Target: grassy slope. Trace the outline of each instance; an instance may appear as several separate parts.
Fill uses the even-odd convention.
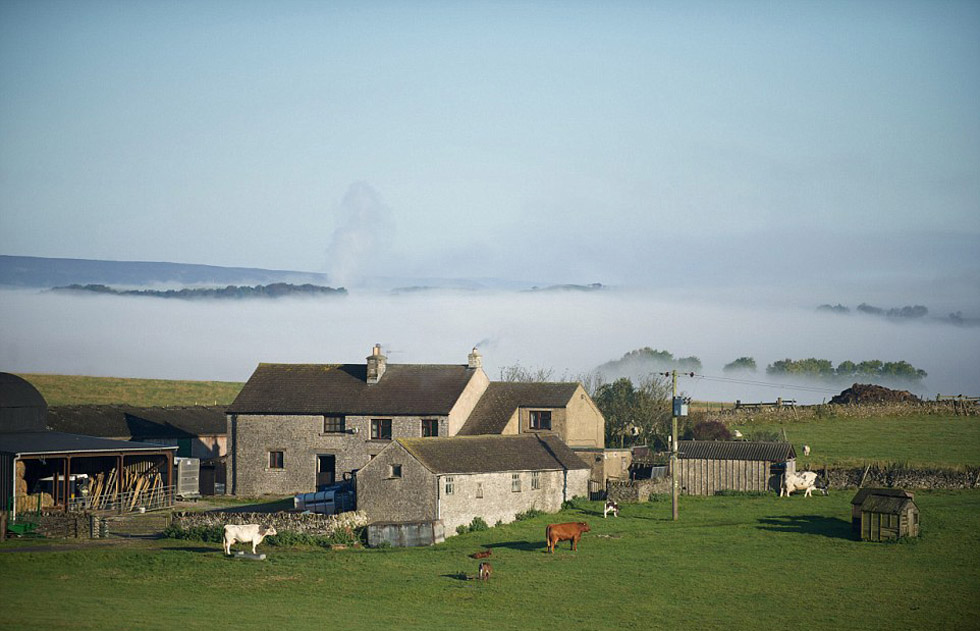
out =
[[[872,544],[854,540],[850,533],[850,492],[812,498],[742,497],[682,498],[680,522],[671,523],[669,501],[625,506],[620,518],[603,519],[595,502],[554,515],[455,537],[445,544],[425,549],[331,551],[263,546],[269,560],[256,562],[223,558],[219,545],[167,540],[54,552],[0,553],[0,599],[5,603],[0,628],[69,628],[214,629],[265,629],[287,624],[294,629],[599,629],[922,628],[975,629],[975,613],[980,605],[980,531],[976,528],[980,491],[917,493],[922,516],[923,537],[904,544]],[[543,529],[551,521],[586,519],[592,524],[575,554],[565,544],[552,556],[544,552]],[[485,546],[493,548],[494,577],[486,584],[459,578],[476,573],[477,562],[465,556]]]
[[[243,383],[211,381],[189,381],[150,379],[137,379],[37,374],[19,374],[37,388],[50,406],[89,404],[125,404],[144,407],[200,405],[229,405],[242,388]]]
[[[870,462],[885,463],[907,463],[914,466],[962,467],[980,465],[980,416],[913,415],[869,418],[848,418],[832,417],[816,419],[775,422],[737,426],[745,433],[757,430],[785,431],[787,439],[796,446],[798,457],[798,468],[808,465],[818,467],[827,464],[860,466]],[[802,444],[811,445],[811,457],[803,457]]]

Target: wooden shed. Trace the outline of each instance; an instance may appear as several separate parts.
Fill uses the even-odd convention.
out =
[[[861,528],[862,514],[862,506],[865,500],[871,495],[876,495],[914,499],[914,494],[903,489],[891,488],[879,488],[867,487],[865,488],[860,488],[857,493],[851,501],[852,509],[852,529],[855,533],[860,532]]]
[[[682,492],[691,495],[711,495],[721,491],[765,492],[779,489],[783,474],[795,472],[795,451],[791,443],[778,442],[730,441],[678,441],[678,480]]]
[[[865,499],[861,506],[861,539],[869,541],[880,541],[897,539],[901,537],[914,537],[919,535],[919,510],[913,499],[906,497],[870,494]]]

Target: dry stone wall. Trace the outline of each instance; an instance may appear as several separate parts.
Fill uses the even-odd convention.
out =
[[[329,536],[339,531],[364,527],[368,522],[366,515],[358,510],[334,515],[322,515],[318,514],[281,512],[275,513],[207,512],[174,512],[173,523],[186,530],[196,527],[222,527],[226,525],[257,524],[274,527],[279,533],[286,532],[318,536]]]

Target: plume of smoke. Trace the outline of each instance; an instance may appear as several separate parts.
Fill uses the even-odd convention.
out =
[[[376,190],[365,182],[356,182],[351,185],[337,208],[338,223],[327,251],[327,270],[331,283],[337,286],[349,287],[358,283],[367,275],[377,271],[377,266],[391,242],[393,233],[390,209],[384,204]]]

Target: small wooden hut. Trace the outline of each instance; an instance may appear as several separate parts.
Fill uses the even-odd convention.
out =
[[[861,539],[869,541],[879,541],[918,536],[919,532],[919,510],[913,499],[909,497],[890,495],[868,494],[861,505]]]
[[[865,488],[860,488],[857,493],[851,501],[852,509],[852,530],[856,533],[861,532],[862,514],[862,506],[865,500],[871,495],[876,495],[914,499],[914,494],[903,489],[891,488],[878,488],[869,487]]]

